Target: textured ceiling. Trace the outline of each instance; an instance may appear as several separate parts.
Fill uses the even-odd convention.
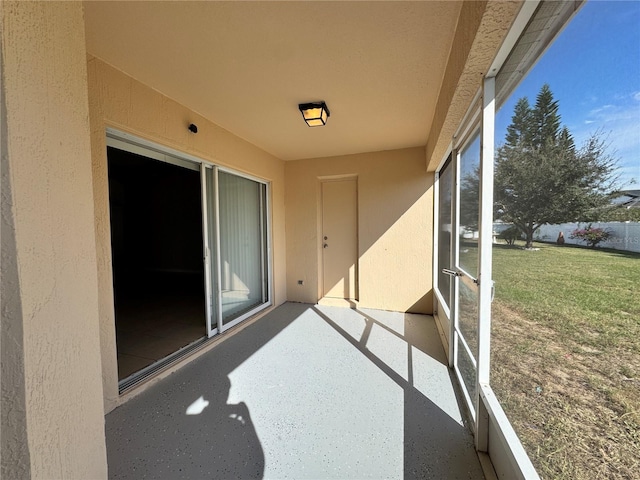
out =
[[[391,2],[310,2],[85,2],[87,51],[177,101],[237,135],[284,160],[330,156],[425,145],[453,36],[461,3],[456,1]],[[305,125],[297,108],[298,103],[325,99],[332,114],[326,127],[310,128]]]

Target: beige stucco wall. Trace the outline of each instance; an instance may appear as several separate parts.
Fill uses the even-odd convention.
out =
[[[319,228],[321,180],[326,177],[345,175],[356,175],[358,180],[358,204],[359,306],[390,310],[432,313],[432,271],[433,175],[427,173],[424,164],[425,153],[423,147],[399,150],[286,162],[287,248],[287,291],[289,301],[316,303],[319,299],[320,233]],[[298,285],[297,280],[303,280],[305,285]]]
[[[2,230],[3,242],[10,237],[13,251],[2,253],[14,257],[12,270],[9,286],[3,270],[3,294],[11,291],[11,302],[6,313],[12,327],[21,327],[22,332],[12,329],[12,339],[22,342],[21,348],[14,345],[12,358],[3,357],[2,369],[15,373],[16,364],[23,363],[24,406],[3,416],[3,429],[22,422],[22,432],[7,442],[28,441],[28,455],[4,458],[6,442],[3,437],[3,472],[8,478],[65,479],[107,478],[99,341],[98,301],[91,162],[88,115],[86,57],[82,3],[4,2],[0,5],[1,19],[3,98],[6,109],[3,115],[3,186],[10,185],[10,195],[3,189],[3,213],[10,212],[9,231]],[[27,453],[25,446],[13,445],[13,452]],[[3,306],[3,335],[7,304]],[[17,462],[5,469],[5,462]],[[5,397],[8,393],[3,389],[3,410]]]
[[[465,1],[462,5],[454,38],[443,80],[441,85],[433,121],[426,147],[426,160],[428,169],[433,172],[443,160],[455,133],[463,119],[482,83],[498,50],[507,34],[522,5],[522,0],[508,1],[493,1]]]
[[[88,56],[89,94],[93,167],[93,185],[95,200],[95,224],[98,258],[101,348],[103,361],[103,381],[105,396],[105,411],[110,411],[120,402],[117,385],[117,369],[113,299],[106,145],[106,128],[111,127],[220,165],[229,167],[271,181],[273,277],[275,305],[286,302],[284,178],[284,162],[245,141],[163,95],[110,66],[100,59]],[[191,122],[198,126],[198,134],[191,134],[187,128]]]

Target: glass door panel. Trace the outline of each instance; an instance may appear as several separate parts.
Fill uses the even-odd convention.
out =
[[[459,341],[456,358],[456,367],[458,375],[462,378],[462,383],[467,403],[470,404],[470,408],[473,415],[475,418],[475,413],[474,400],[476,396],[476,363],[463,343]]]
[[[459,154],[459,230],[458,234],[459,246],[459,267],[471,276],[477,279],[478,266],[479,210],[480,192],[479,188],[480,160],[480,135],[478,132]]]
[[[454,166],[453,153],[450,153],[442,168],[438,171],[435,178],[437,229],[434,241],[437,253],[434,261],[437,273],[434,278],[435,288],[435,298],[434,313],[446,340],[447,356],[450,366],[453,366],[454,351],[453,353],[452,323],[451,319],[452,309],[451,305],[453,284],[451,276],[444,272],[451,272],[452,265],[452,222]]]
[[[446,306],[450,309],[451,293],[451,277],[443,272],[442,269],[451,269],[451,263],[452,205],[453,179],[453,172],[451,155],[439,173],[438,180],[438,272],[437,287]]]
[[[478,316],[478,291],[477,286],[470,277],[466,276],[459,277],[458,294],[458,325],[461,336],[467,345],[472,358],[477,358],[478,346],[478,330],[477,326]]]
[[[455,309],[454,316],[455,342],[455,354],[454,367],[463,387],[469,408],[475,419],[478,339],[478,287],[477,283],[478,271],[479,206],[480,138],[479,131],[464,146],[458,155],[457,208],[455,249],[454,256],[454,269],[450,272],[455,275]]]
[[[218,171],[219,213],[219,233],[220,271],[218,287],[223,324],[226,325],[240,316],[265,302],[265,274],[264,261],[265,257],[264,220],[264,202],[262,185],[255,181],[225,172]]]

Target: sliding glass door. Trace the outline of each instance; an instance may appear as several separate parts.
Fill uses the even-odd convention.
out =
[[[177,346],[149,354],[146,347],[128,353],[132,356],[146,352],[149,361],[143,365],[133,364],[122,371],[121,379],[128,384],[193,348],[200,342],[233,326],[271,304],[269,248],[269,187],[268,183],[110,128],[107,133],[110,163],[110,206],[112,213],[113,246],[112,251],[113,264],[122,265],[124,239],[121,205],[126,200],[131,219],[126,223],[128,244],[140,244],[140,249],[129,248],[124,264],[129,270],[118,269],[116,297],[123,304],[125,280],[136,284],[131,290],[139,296],[148,290],[147,303],[136,310],[138,323],[145,323],[136,330],[125,325],[117,332],[120,340],[124,339],[124,333],[154,326],[169,338],[176,338]],[[152,263],[145,260],[150,254],[161,259]],[[126,337],[118,346],[123,348],[131,343]],[[130,274],[131,265],[137,266],[136,275]],[[126,316],[119,311],[118,320],[122,323]]]
[[[266,243],[266,217],[265,213],[266,189],[264,185],[256,181],[223,171],[218,171],[219,221],[219,294],[221,314],[223,325],[227,325],[264,303],[267,298],[267,284],[265,275],[267,270],[265,249]]]

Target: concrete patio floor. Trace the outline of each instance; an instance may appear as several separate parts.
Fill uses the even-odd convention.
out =
[[[471,434],[463,422],[441,341],[432,317],[373,310],[286,303],[220,343],[210,351],[154,385],[106,416],[106,425],[109,477],[115,479],[234,479],[257,478],[297,479],[400,478],[439,479],[484,479]]]

